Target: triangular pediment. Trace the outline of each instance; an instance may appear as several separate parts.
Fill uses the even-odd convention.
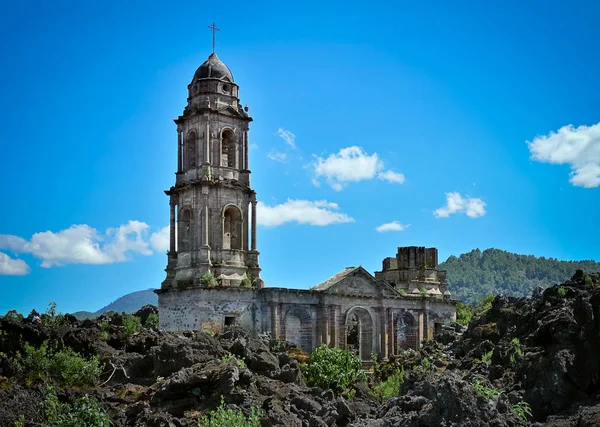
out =
[[[381,296],[388,297],[399,296],[399,294],[395,289],[385,282],[378,281],[367,271],[361,267],[352,267],[344,270],[333,276],[329,279],[311,289],[318,292],[338,294],[368,296]]]

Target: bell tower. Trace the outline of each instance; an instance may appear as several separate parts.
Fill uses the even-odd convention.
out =
[[[248,139],[249,123],[253,120],[248,114],[248,108],[242,108],[238,96],[238,88],[229,69],[214,52],[196,71],[188,88],[187,104],[181,116],[174,120],[177,127],[177,168],[175,185],[165,192],[170,201],[170,245],[165,279],[160,289],[178,288],[194,286],[244,286],[263,287],[258,260],[259,254],[256,245],[256,193],[250,186]]]

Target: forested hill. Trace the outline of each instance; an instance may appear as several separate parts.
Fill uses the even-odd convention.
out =
[[[530,296],[534,288],[538,286],[545,288],[551,285],[561,283],[571,277],[577,269],[581,269],[588,273],[595,272],[600,272],[600,263],[593,261],[562,261],[552,258],[536,257],[532,255],[520,255],[496,249],[487,249],[483,251],[476,249],[457,257],[451,255],[446,262],[440,263],[439,268],[447,270],[449,286],[454,297],[470,304],[475,304],[488,294],[501,294],[511,296]]]

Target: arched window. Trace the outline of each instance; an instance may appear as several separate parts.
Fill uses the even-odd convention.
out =
[[[184,141],[184,170],[195,169],[197,166],[197,135],[195,131],[190,131]]]
[[[234,136],[233,132],[229,129],[225,129],[222,134],[222,145],[221,162],[221,166],[225,166],[235,168],[236,166],[236,154]]]
[[[223,249],[242,249],[242,218],[240,210],[235,206],[228,206],[224,213],[223,222]]]
[[[191,250],[191,213],[189,209],[185,209],[180,212],[178,219],[178,252],[186,252]]]

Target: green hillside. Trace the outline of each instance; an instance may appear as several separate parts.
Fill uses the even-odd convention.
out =
[[[563,282],[572,276],[577,269],[581,269],[588,273],[600,271],[600,263],[591,260],[579,261],[560,261],[554,258],[536,257],[532,255],[520,255],[492,248],[482,251],[476,249],[459,256],[450,256],[447,261],[440,264],[438,268],[447,270],[449,286],[454,297],[466,303],[475,304],[488,294],[499,294],[511,296],[530,296],[534,288],[538,286],[545,287]]]

